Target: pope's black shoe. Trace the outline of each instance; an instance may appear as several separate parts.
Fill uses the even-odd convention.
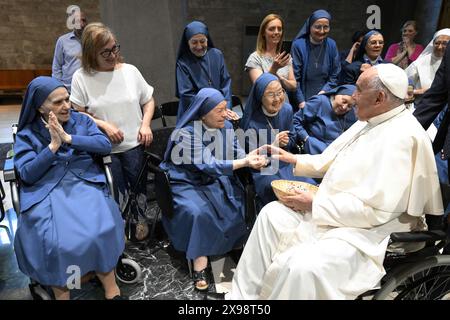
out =
[[[207,292],[204,297],[204,300],[225,300],[225,293],[209,292]]]

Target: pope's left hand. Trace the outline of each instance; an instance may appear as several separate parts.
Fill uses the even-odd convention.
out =
[[[295,190],[296,194],[297,195],[285,196],[280,197],[280,201],[286,206],[294,211],[304,214],[304,213],[313,211],[312,210],[312,204],[314,196],[311,192],[305,191]]]

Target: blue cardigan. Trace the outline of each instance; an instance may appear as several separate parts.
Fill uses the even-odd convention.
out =
[[[69,121],[63,125],[64,130],[73,137],[70,145],[63,144],[56,154],[52,153],[48,147],[51,140],[49,132],[41,120],[37,118],[17,133],[14,149],[14,164],[21,180],[20,196],[21,200],[21,213],[43,200],[50,193],[69,170],[81,179],[94,183],[106,183],[105,175],[101,168],[94,162],[91,154],[108,155],[111,151],[111,144],[107,137],[99,130],[93,120],[83,114],[72,111]]]

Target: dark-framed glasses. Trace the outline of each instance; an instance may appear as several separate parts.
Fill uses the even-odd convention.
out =
[[[121,45],[117,44],[110,49],[106,49],[101,52],[100,51],[100,55],[104,58],[108,58],[112,55],[110,54],[113,53],[116,55],[120,52],[120,46]]]

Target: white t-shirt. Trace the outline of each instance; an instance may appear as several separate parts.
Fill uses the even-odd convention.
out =
[[[77,70],[74,74],[72,80],[72,86],[70,100],[81,107],[86,107],[88,112],[92,114],[97,118],[115,125],[124,133],[124,140],[119,144],[113,144],[112,153],[124,152],[133,148],[139,145],[138,138],[138,134],[142,121],[143,116],[141,107],[151,100],[153,94],[154,88],[147,83],[139,71],[135,66],[128,64],[123,64],[120,68],[116,70],[107,72],[97,72],[90,74],[81,69]]]
[[[249,57],[246,63],[245,67],[245,71],[249,71],[249,69],[259,69],[266,74],[270,69],[274,61],[274,57],[266,56],[259,55],[255,50]],[[287,79],[289,76],[290,69],[292,66],[292,57],[289,62],[286,66],[281,68],[277,70],[277,75],[281,76]]]

